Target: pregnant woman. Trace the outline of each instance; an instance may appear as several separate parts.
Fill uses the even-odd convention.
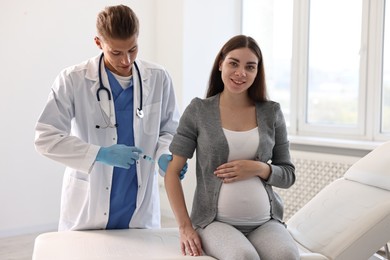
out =
[[[288,188],[295,183],[295,169],[290,157],[285,121],[279,104],[267,99],[263,61],[261,51],[256,42],[251,37],[239,35],[230,39],[222,48],[216,58],[211,72],[206,99],[194,98],[181,117],[177,132],[170,146],[173,158],[166,171],[165,184],[169,200],[179,227],[182,254],[196,256],[204,254],[223,260],[251,259],[279,260],[287,260],[299,259],[298,250],[283,221],[283,206],[281,200],[271,187]],[[191,217],[187,211],[180,179],[180,172],[189,157],[191,159],[196,150],[196,186]]]

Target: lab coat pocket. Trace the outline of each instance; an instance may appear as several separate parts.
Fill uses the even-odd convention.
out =
[[[160,106],[160,102],[144,106],[143,109],[145,117],[142,119],[143,125],[144,133],[148,135],[154,135],[158,133],[160,128],[161,113]]]
[[[70,175],[69,178],[65,185],[63,192],[62,200],[61,213],[62,217],[67,221],[73,223],[78,223],[86,215],[82,212],[87,212],[88,204],[87,206],[89,194],[90,186],[88,181],[76,178]]]

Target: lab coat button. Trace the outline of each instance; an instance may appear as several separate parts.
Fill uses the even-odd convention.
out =
[[[109,190],[109,187],[106,187],[106,190]]]
[[[106,216],[107,214],[105,211],[104,215]]]

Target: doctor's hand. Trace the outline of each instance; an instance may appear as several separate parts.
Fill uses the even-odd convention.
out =
[[[172,155],[168,154],[162,154],[159,159],[158,162],[158,164],[160,168],[162,171],[166,172],[169,163],[172,159]],[[188,168],[188,164],[186,161],[186,163],[183,167],[180,173],[180,180],[184,179],[186,173]]]
[[[128,146],[121,144],[117,144],[107,147],[101,147],[97,155],[96,160],[97,161],[113,166],[123,168],[129,169],[131,165],[135,163],[135,161],[139,159],[139,154],[143,152],[141,149],[136,147]]]

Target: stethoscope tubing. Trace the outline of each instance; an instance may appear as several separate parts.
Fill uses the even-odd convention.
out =
[[[104,53],[102,53],[99,59],[98,71],[99,83],[99,87],[96,93],[97,99],[99,103],[100,101],[100,91],[104,91],[107,93],[108,99],[110,102],[111,100],[111,94],[109,89],[105,87],[102,80],[101,71],[102,70],[101,66],[104,55]],[[134,60],[134,65],[137,72],[137,75],[139,79],[140,91],[140,105],[137,109],[136,113],[138,117],[143,118],[144,114],[143,113],[143,87],[141,75],[139,68],[136,62]]]

